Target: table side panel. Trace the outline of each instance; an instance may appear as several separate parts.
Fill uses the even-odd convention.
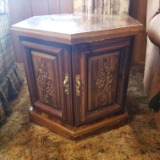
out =
[[[115,114],[120,113],[125,111],[125,103],[126,87],[128,83],[127,79],[128,75],[127,68],[130,61],[129,60],[131,57],[131,52],[126,48],[130,48],[131,41],[131,37],[126,37],[124,38],[107,40],[99,42],[83,44],[78,45],[74,45],[72,50],[73,72],[74,106],[75,121],[75,125],[80,125],[88,123],[92,121],[96,121]],[[77,82],[77,76],[79,76],[79,80]]]
[[[34,40],[27,41],[22,38],[21,43],[23,46],[23,53],[25,61],[25,66],[27,74],[27,77],[32,105],[34,109],[42,110],[51,116],[56,117],[63,121],[68,121],[68,123],[73,123],[72,113],[72,109],[71,104],[72,106],[71,89],[71,79],[69,79],[70,75],[70,64],[69,66],[70,60],[69,61],[70,53],[70,47],[63,45],[55,46],[49,42],[47,43],[45,40],[45,45],[38,42],[31,42]],[[64,84],[65,79],[68,78],[67,82]]]

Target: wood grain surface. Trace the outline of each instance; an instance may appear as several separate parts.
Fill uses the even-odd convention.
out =
[[[16,33],[29,37],[39,38],[42,36],[47,39],[49,37],[50,40],[56,42],[68,44],[76,44],[84,42],[91,42],[96,40],[97,41],[107,39],[122,37],[126,36],[135,35],[144,30],[143,25],[129,16],[125,15],[126,16],[120,16],[92,15],[80,14],[82,15],[68,14],[64,14],[62,15],[55,15],[37,16],[26,20],[16,24],[11,27],[11,29],[12,33],[16,34]]]

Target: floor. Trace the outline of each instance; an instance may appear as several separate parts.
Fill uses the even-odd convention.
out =
[[[144,94],[143,89],[143,72],[144,66],[141,64],[137,64],[139,65],[132,66],[130,76],[127,99],[127,104],[129,112],[129,119],[127,124],[120,128],[99,134],[99,135],[82,140],[78,142],[74,142],[64,138],[52,132],[47,129],[34,124],[30,123],[27,112],[30,106],[29,96],[26,79],[17,99],[12,102],[13,106],[13,110],[11,115],[7,119],[5,124],[0,127],[0,159],[5,160],[160,160],[160,131],[157,130],[155,122],[153,116],[153,111],[150,110],[148,106],[148,102]],[[20,63],[19,68],[21,73],[25,79],[23,67]]]

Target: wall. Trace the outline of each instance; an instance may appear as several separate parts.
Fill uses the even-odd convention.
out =
[[[147,38],[146,40],[147,35],[145,31],[143,33],[136,36],[135,39],[133,50],[133,63],[142,62],[144,63],[145,61],[146,45]],[[146,18],[147,4],[147,0],[133,0],[132,4],[132,8],[131,13],[132,17],[133,17],[139,21],[144,25],[145,28],[146,24]]]
[[[81,2],[83,0],[9,0],[9,4],[11,15],[11,24],[13,24],[33,16],[39,15],[52,14],[68,13],[72,13],[73,11],[73,1],[77,2]],[[133,50],[133,63],[142,62],[146,61],[145,60],[146,40],[146,33],[144,32],[143,34],[136,36],[134,45]],[[131,4],[130,15],[134,17],[134,18],[138,20],[145,25],[146,16],[146,12],[147,0],[130,0]],[[14,35],[13,37],[15,45],[16,57],[17,61],[20,62],[22,61],[21,49],[19,44],[18,37]],[[129,0],[125,0],[123,1],[127,1]]]
[[[33,16],[42,15],[53,14],[72,13],[73,11],[73,0],[9,0],[9,6],[11,21],[11,25],[19,22],[25,19],[29,18]],[[13,36],[15,49],[16,57],[16,58],[18,62],[22,62],[21,46],[20,46],[18,38],[16,35]]]

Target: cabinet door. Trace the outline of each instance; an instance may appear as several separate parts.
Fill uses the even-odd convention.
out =
[[[24,52],[25,66],[29,88],[30,95],[33,108],[34,109],[38,110],[39,112],[44,113],[48,115],[52,118],[56,117],[63,121],[69,122],[67,123],[72,123],[71,98],[70,94],[71,94],[70,76],[69,47],[65,46],[59,45],[54,46],[53,43],[51,47],[51,45],[45,45],[26,41],[22,41],[23,49]]]
[[[79,125],[98,120],[111,116],[117,113],[123,112],[125,108],[125,98],[126,94],[128,77],[129,61],[131,53],[129,52],[130,38],[123,38],[121,39],[116,39],[104,41],[96,43],[92,43],[77,45],[73,46],[72,52],[73,70],[74,92],[75,98],[74,96],[75,119],[76,125]]]

